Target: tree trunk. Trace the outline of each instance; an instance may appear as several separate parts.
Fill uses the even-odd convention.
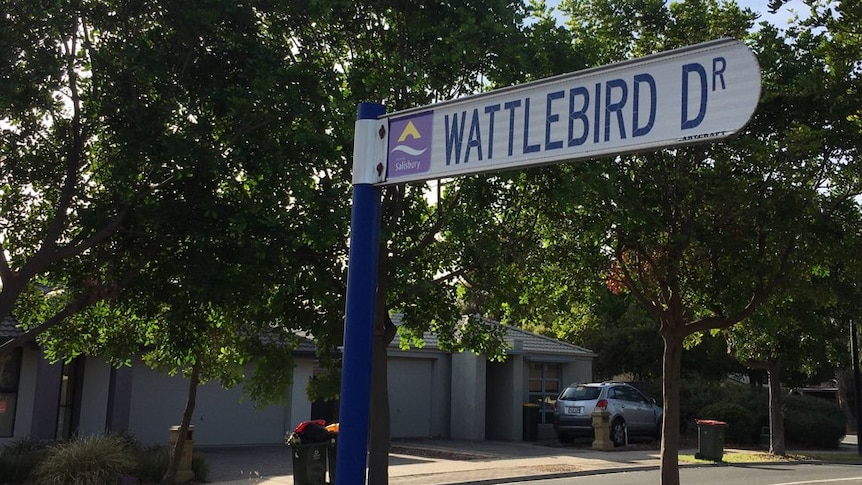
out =
[[[769,387],[769,409],[770,431],[770,440],[769,453],[782,456],[786,455],[784,424],[781,395],[781,366],[776,363],[769,363],[767,367]]]
[[[380,280],[378,286],[372,355],[371,398],[369,425],[369,456],[368,485],[388,485],[389,481],[388,471],[390,442],[390,406],[388,392],[388,348],[397,333],[396,327],[391,323],[385,301],[387,287],[385,281]]]
[[[390,442],[390,410],[389,406],[386,349],[388,345],[381,336],[375,335],[372,359],[372,369],[371,410],[369,428],[369,472],[368,481],[369,485],[388,485],[388,466]]]
[[[196,403],[196,392],[199,384],[201,364],[199,358],[192,367],[189,385],[188,398],[182,419],[176,442],[172,451],[171,450],[168,469],[161,481],[161,485],[174,485],[176,482],[176,477],[191,420]]]
[[[838,404],[846,416],[848,425],[848,431],[856,431],[856,419],[854,411],[854,401],[850,399],[853,394],[852,384],[853,380],[852,369],[843,367],[835,370],[835,379],[836,383]]]
[[[680,485],[678,457],[680,442],[680,390],[681,360],[683,349],[683,337],[671,329],[663,328],[661,332],[664,343],[663,362],[663,396],[664,404],[663,411],[660,470],[661,480],[661,485]]]

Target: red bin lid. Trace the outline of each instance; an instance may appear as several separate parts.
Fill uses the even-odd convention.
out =
[[[698,425],[720,426],[727,426],[727,423],[722,421],[714,420],[695,420]]]

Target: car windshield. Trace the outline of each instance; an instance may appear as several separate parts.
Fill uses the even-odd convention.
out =
[[[577,400],[593,400],[597,399],[601,391],[601,388],[595,387],[578,386],[576,387],[570,387],[564,390],[559,399],[564,400],[576,401]]]

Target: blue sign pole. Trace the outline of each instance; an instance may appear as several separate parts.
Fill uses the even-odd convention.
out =
[[[371,367],[377,279],[381,204],[380,188],[373,186],[375,165],[374,141],[379,123],[376,119],[386,112],[381,104],[361,103],[358,108],[354,145],[353,184],[353,197],[346,300],[346,312],[339,415],[339,433],[337,442],[336,485],[363,485],[366,480],[367,452],[371,387]]]

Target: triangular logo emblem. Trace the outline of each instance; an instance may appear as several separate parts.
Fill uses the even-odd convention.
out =
[[[402,132],[398,139],[398,142],[402,142],[406,140],[408,136],[417,139],[421,138],[421,135],[413,123],[409,121]]]

